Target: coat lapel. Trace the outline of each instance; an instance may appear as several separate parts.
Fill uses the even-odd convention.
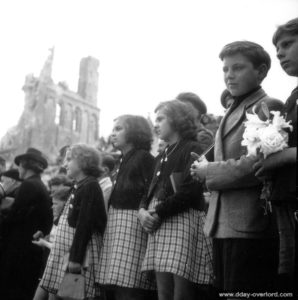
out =
[[[252,106],[256,103],[261,99],[266,96],[266,94],[263,89],[259,89],[254,93],[249,96],[240,103],[229,115],[231,115],[231,124],[225,127],[222,133],[222,139],[224,139],[235,127],[239,126],[240,122],[241,124],[245,118],[245,114],[248,108]]]
[[[230,115],[231,111],[231,106],[227,111],[220,123],[220,124],[215,136],[214,157],[216,161],[220,161],[223,160],[223,145],[222,140],[223,134],[223,130],[227,117]]]
[[[234,109],[233,104],[230,108],[226,113],[221,122],[218,129],[215,139],[215,145],[214,152],[215,160],[218,161],[224,160],[223,145],[223,141],[226,136],[238,125],[243,122],[245,114],[248,108],[252,106],[261,99],[266,96],[265,92],[261,88],[242,102],[239,106]],[[207,236],[213,236],[216,229],[218,217],[220,203],[220,191],[213,191],[210,201],[205,224],[204,231]],[[231,121],[230,126],[226,123]]]

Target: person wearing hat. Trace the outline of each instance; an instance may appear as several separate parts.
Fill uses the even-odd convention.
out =
[[[41,174],[48,165],[47,161],[39,150],[30,147],[25,154],[20,155],[15,158],[15,163],[18,167],[19,177],[23,180],[16,193],[15,200],[7,216],[3,221],[2,225],[3,237],[3,245],[0,258],[0,299],[13,300],[21,299],[28,300],[32,299],[43,267],[42,262],[43,250],[32,243],[32,236],[38,230],[42,230],[46,235],[50,232],[52,225],[52,215],[51,204],[48,191],[41,180]]]
[[[16,195],[17,190],[21,183],[21,179],[19,177],[19,173],[17,169],[10,169],[1,174],[0,191],[0,220],[2,217],[4,212],[11,207],[12,204]]]
[[[181,93],[175,98],[180,101],[188,104],[192,106],[194,109],[196,113],[196,125],[198,129],[197,134],[197,140],[200,145],[201,146],[203,151],[207,150],[213,143],[214,141],[214,137],[212,131],[208,130],[202,123],[201,121],[202,115],[206,114],[207,112],[207,108],[205,104],[200,98],[199,96],[194,93],[190,92],[183,92],[185,93]]]

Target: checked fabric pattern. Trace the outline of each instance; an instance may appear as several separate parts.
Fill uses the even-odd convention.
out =
[[[103,241],[104,245],[100,257],[100,261],[99,272],[96,277],[96,282],[102,285],[116,285],[121,287],[147,289],[153,289],[155,288],[153,284],[146,275],[141,273],[141,267],[145,254],[147,242],[147,233],[143,230],[137,217],[137,210],[116,209],[111,206],[109,209],[107,226]]]
[[[57,233],[55,237],[53,246],[51,250],[43,277],[40,283],[40,286],[49,292],[55,294],[57,293],[65,273],[63,266],[65,254],[69,252],[75,231],[75,228],[69,227],[67,219],[70,201],[70,198],[66,203],[58,224]],[[102,237],[98,234],[94,233],[87,246],[87,250],[89,254],[89,267],[84,271],[85,281],[86,297],[94,297],[100,294],[99,289],[95,284],[95,273],[97,273],[98,262],[102,244]]]
[[[152,234],[149,235],[146,254],[142,267],[142,271],[168,272],[182,277],[192,282],[200,284],[210,284],[212,279],[212,241],[204,235],[203,230],[205,219],[205,213],[192,209],[187,210],[187,211],[171,217],[163,221],[159,229]],[[157,199],[153,198],[148,209],[153,209],[158,203]]]

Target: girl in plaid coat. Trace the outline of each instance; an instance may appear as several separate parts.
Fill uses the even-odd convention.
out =
[[[154,159],[150,152],[152,137],[151,129],[146,119],[140,116],[122,115],[115,120],[112,136],[112,142],[115,148],[121,151],[122,155],[114,183],[114,187],[112,191],[109,203],[108,218],[107,228],[105,233],[103,242],[104,246],[100,256],[99,271],[97,275],[97,281],[111,291],[116,299],[143,299],[149,290],[153,288],[152,282],[141,272],[141,266],[146,250],[147,234],[138,221],[137,214],[141,199],[146,196],[148,187],[152,179],[154,164]]]
[[[143,227],[149,234],[146,253],[142,268],[145,273],[154,272],[156,276],[159,300],[178,299],[196,299],[196,284],[205,285],[211,284],[211,241],[203,235],[203,227],[205,219],[203,189],[201,184],[193,180],[189,172],[192,161],[191,152],[200,154],[202,150],[200,145],[196,141],[196,132],[195,119],[192,108],[187,104],[175,100],[161,103],[155,110],[157,114],[155,129],[160,138],[169,144],[157,163],[152,181],[148,193],[147,198],[142,201],[139,213],[139,218]]]
[[[102,192],[97,180],[101,172],[99,168],[100,164],[100,157],[98,151],[86,145],[78,144],[70,147],[66,154],[65,165],[67,171],[67,175],[76,181],[70,192],[70,194],[59,220],[56,234],[43,277],[40,283],[40,287],[52,294],[57,294],[65,273],[67,271],[71,273],[78,273],[83,272],[85,279],[85,293],[86,299],[90,299],[100,294],[95,282],[95,275],[98,264],[98,257],[101,250],[102,242],[102,237],[106,223],[106,216]],[[40,300],[38,297],[33,300]]]

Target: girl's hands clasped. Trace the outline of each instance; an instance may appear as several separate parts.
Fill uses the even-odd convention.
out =
[[[151,233],[153,232],[160,226],[161,222],[161,221],[155,210],[146,210],[143,208],[141,208],[138,213],[138,217],[141,224],[144,229],[147,233]]]

